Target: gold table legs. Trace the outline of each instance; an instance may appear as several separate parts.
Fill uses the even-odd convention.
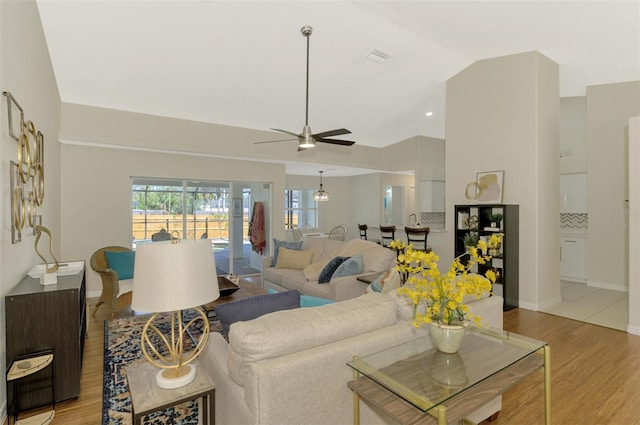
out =
[[[543,347],[544,353],[544,386],[545,408],[545,425],[551,425],[551,363],[550,346],[547,345]]]

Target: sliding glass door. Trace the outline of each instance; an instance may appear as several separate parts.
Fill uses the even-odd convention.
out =
[[[134,250],[137,244],[169,239],[173,237],[189,239],[206,239],[211,241],[217,269],[219,274],[234,274],[243,275],[259,273],[261,266],[261,256],[252,250],[248,231],[254,202],[260,202],[264,205],[270,203],[270,184],[261,183],[181,180],[136,177],[131,179],[132,213],[132,243]]]

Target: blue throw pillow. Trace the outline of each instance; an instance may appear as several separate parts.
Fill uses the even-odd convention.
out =
[[[105,251],[105,257],[109,268],[115,270],[118,275],[118,279],[121,280],[132,279],[134,273],[135,251],[124,251],[120,252],[112,251]]]
[[[300,293],[294,289],[289,291],[272,294],[263,294],[219,305],[215,307],[215,311],[223,329],[224,334],[228,335],[231,324],[240,321],[245,321],[252,320],[265,314],[277,311],[298,308],[300,307]]]
[[[319,284],[328,283],[333,275],[333,274],[338,267],[344,262],[350,258],[346,257],[337,256],[330,260],[330,261],[323,269],[320,274],[319,279]]]
[[[306,308],[307,307],[315,307],[333,303],[336,301],[328,299],[305,295],[301,295],[300,300],[300,307]]]
[[[336,302],[333,300],[317,297],[305,295],[300,295],[300,307],[306,308],[307,307],[315,307],[328,304]],[[267,291],[270,294],[274,294],[279,292],[271,288],[268,288]]]
[[[283,247],[288,249],[297,250],[301,250],[303,241],[291,242],[278,240],[274,238],[273,241],[274,251],[271,262],[270,267],[275,267],[276,263],[277,263],[279,247]]]
[[[358,274],[362,272],[363,266],[363,257],[361,253],[350,258],[342,263],[335,271],[331,278],[331,279],[344,276],[350,276]]]

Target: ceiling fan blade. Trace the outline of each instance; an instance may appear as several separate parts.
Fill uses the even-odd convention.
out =
[[[346,129],[342,128],[343,129],[336,129],[320,133],[314,134],[312,136],[317,139],[318,138],[322,138],[341,135],[350,134],[352,132]]]
[[[316,142],[319,142],[333,144],[347,146],[351,146],[356,143],[355,141],[351,141],[336,139],[321,139],[315,138]]]
[[[297,138],[295,139],[284,139],[278,140],[264,141],[254,142],[254,144],[260,144],[273,143],[278,142],[291,141],[298,140]]]
[[[293,132],[281,129],[272,128],[271,130],[272,130],[288,134],[292,135],[296,137],[300,137],[301,135],[297,133],[293,133]]]

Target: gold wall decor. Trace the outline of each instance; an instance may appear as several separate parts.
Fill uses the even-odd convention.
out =
[[[22,230],[27,224],[33,229],[33,234],[36,235],[36,227],[41,224],[41,216],[37,215],[37,207],[42,204],[44,197],[44,137],[32,121],[25,121],[23,110],[10,92],[2,92],[7,99],[7,105],[10,136],[18,142],[17,153],[17,161],[10,161],[12,243],[21,242]],[[14,111],[19,111],[19,118],[14,117]],[[20,127],[17,135],[14,127]]]

